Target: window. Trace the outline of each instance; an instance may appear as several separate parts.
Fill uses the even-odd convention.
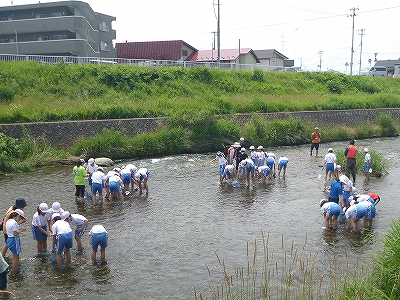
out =
[[[64,39],[64,35],[55,35],[53,36],[54,40],[60,40]]]
[[[46,35],[44,35],[42,39],[45,40],[49,40],[49,37]]]
[[[100,50],[105,51],[110,51],[110,47],[106,44],[108,43],[104,41],[101,41],[100,46]]]
[[[3,21],[8,21],[8,17],[4,16],[0,19]]]
[[[186,50],[182,50],[182,56],[188,56],[188,51]]]
[[[45,13],[41,14],[40,18],[41,17],[42,18],[46,18],[47,16]]]
[[[100,21],[99,24],[99,30],[101,31],[108,32],[109,30],[108,26],[107,25],[106,21]]]

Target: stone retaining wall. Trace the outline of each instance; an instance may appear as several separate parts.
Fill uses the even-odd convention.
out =
[[[35,138],[42,137],[46,139],[51,145],[64,147],[68,147],[72,143],[79,138],[86,138],[92,136],[101,132],[104,128],[116,130],[128,135],[134,135],[145,132],[149,132],[165,124],[167,120],[166,118],[137,118],[133,119],[121,119],[101,120],[79,121],[47,122],[8,124],[0,124],[0,132],[15,138],[22,138],[24,127]],[[358,123],[368,121],[372,123],[376,122],[376,116],[380,113],[384,113],[392,115],[395,119],[400,120],[400,109],[391,109],[348,110],[332,111],[311,111],[293,112],[271,113],[260,114],[268,120],[283,120],[289,118],[290,116],[303,122],[310,122],[319,127],[327,127],[334,126],[338,124],[345,124],[349,126],[354,126]],[[237,114],[223,117],[235,118],[240,125],[244,124],[251,118],[251,114]]]

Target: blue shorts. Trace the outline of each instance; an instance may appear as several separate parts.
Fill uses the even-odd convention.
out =
[[[258,160],[257,165],[259,167],[263,165],[263,160]]]
[[[369,163],[365,162],[364,165],[364,172],[369,172],[369,170],[371,167],[371,165]]]
[[[31,225],[32,235],[33,233],[33,239],[37,241],[42,240],[48,237],[48,235],[43,233],[40,231],[39,230],[37,226]],[[46,232],[47,230],[47,225],[43,225],[45,226],[41,226]]]
[[[219,174],[222,175],[224,174],[225,166],[227,165],[223,164],[221,165],[219,165]]]
[[[102,192],[102,185],[98,183],[93,183],[92,186],[92,194],[95,195],[96,195],[97,191],[101,196]]]
[[[90,187],[92,184],[92,175],[91,173],[88,177],[88,183]]]
[[[279,165],[280,169],[285,168],[286,170],[288,161],[287,160],[283,160],[279,162]]]
[[[120,185],[116,182],[111,182],[109,185],[109,189],[111,193],[118,193],[122,190],[120,190]]]
[[[245,169],[246,174],[250,173],[255,174],[255,167],[253,166],[247,166],[246,164]]]
[[[266,163],[267,166],[271,168],[272,168],[275,162],[276,161],[272,158],[267,158]]]
[[[22,253],[21,243],[20,242],[20,237],[18,236],[14,236],[16,237],[8,237],[7,240],[7,245],[10,250],[11,251],[13,255],[18,255]]]
[[[349,191],[343,191],[343,200],[345,204],[350,205],[350,201],[348,200],[351,194],[351,192]]]
[[[92,233],[92,250],[97,250],[99,245],[100,245],[101,248],[106,248],[108,245],[108,236],[106,232],[102,232],[100,233]]]
[[[329,171],[333,173],[334,171],[334,163],[327,163],[326,166],[326,173],[330,172]]]
[[[82,237],[84,234],[88,226],[87,222],[83,230],[82,231],[81,233],[80,231],[83,226],[83,224],[81,225],[77,225],[75,231],[75,235],[80,236],[78,237]]]
[[[366,213],[366,207],[362,205],[358,205],[360,204],[356,205],[356,208],[352,215],[352,217],[356,219],[360,219],[364,217]]]
[[[339,216],[341,212],[342,212],[340,207],[339,205],[331,204],[329,208],[329,214],[327,214],[331,217],[335,215],[338,216]]]
[[[376,209],[374,205],[372,205],[368,207],[367,206],[366,211],[365,218],[369,220],[373,220],[371,219],[375,218],[376,213]]]
[[[131,177],[132,177],[130,173],[125,173],[123,174],[122,175],[122,180],[124,185],[129,185],[131,182]]]
[[[68,232],[70,233],[63,234],[59,234],[57,237],[56,248],[55,247],[56,252],[60,252],[61,253],[63,251],[64,247],[68,249],[72,248],[73,241],[72,232]]]
[[[235,178],[234,177],[234,173],[232,172],[225,172],[225,174],[226,178],[231,179]]]
[[[265,168],[267,169],[263,170],[262,175],[263,173],[263,176],[267,177],[270,173],[271,169],[269,168]]]

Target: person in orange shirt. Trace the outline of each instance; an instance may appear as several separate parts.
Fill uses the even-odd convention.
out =
[[[318,127],[315,127],[315,130],[312,132],[311,137],[312,143],[311,145],[310,156],[312,156],[313,149],[315,148],[316,152],[316,156],[318,156],[318,151],[322,136],[320,132]]]
[[[350,140],[349,145],[345,150],[344,152],[346,159],[345,170],[345,174],[349,179],[351,174],[353,178],[353,185],[355,185],[356,177],[356,163],[357,149],[355,145],[355,140]]]

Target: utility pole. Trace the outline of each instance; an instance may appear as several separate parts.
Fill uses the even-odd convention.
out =
[[[360,32],[359,35],[361,36],[360,49],[360,55],[359,70],[359,75],[361,75],[361,70],[362,62],[361,57],[362,59],[362,41],[365,29],[360,29],[359,32]]]
[[[218,36],[217,45],[217,54],[218,56],[217,61],[217,65],[219,69],[220,67],[220,1],[218,0],[218,11],[217,28],[217,38]]]
[[[357,8],[351,8],[353,9],[349,9],[354,12],[350,15],[352,18],[352,39],[351,54],[350,71],[350,75],[352,75],[353,62],[354,46],[354,17],[356,16],[355,11],[359,9]]]
[[[319,64],[318,68],[319,66],[319,71],[321,71],[322,59],[322,57],[323,51],[320,51],[318,52],[320,60]]]
[[[214,53],[215,47],[216,37],[216,33],[218,33],[214,31],[210,33],[214,34],[213,35],[212,51],[212,62],[214,62]]]

